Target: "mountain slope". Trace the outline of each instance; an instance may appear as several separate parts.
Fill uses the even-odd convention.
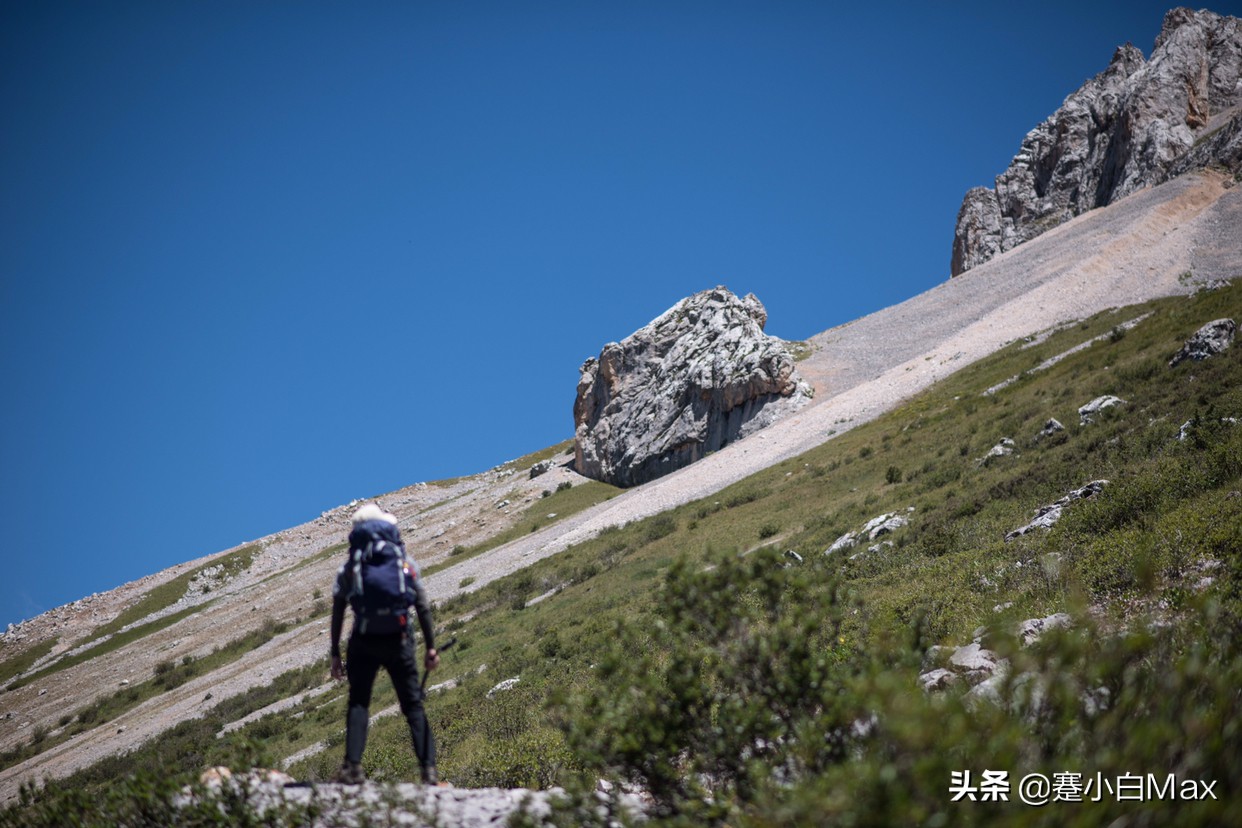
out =
[[[817,386],[816,403],[804,411],[673,475],[616,496],[482,554],[455,563],[453,548],[480,542],[523,518],[505,499],[543,515],[556,512],[555,499],[570,492],[539,496],[568,482],[581,492],[582,480],[564,467],[530,480],[521,462],[441,487],[422,484],[380,498],[396,514],[424,566],[445,566],[427,577],[430,591],[437,602],[474,589],[601,532],[710,494],[875,417],[911,395],[1010,342],[1120,304],[1188,291],[1198,282],[1242,273],[1234,231],[1242,214],[1242,193],[1221,176],[1210,172],[1186,176],[1081,217],[916,298],[814,337],[815,353],[799,366]],[[315,594],[327,592],[347,521],[345,506],[306,524],[256,542],[251,564],[237,575],[201,573],[193,588],[160,612],[191,611],[174,624],[57,671],[55,666],[96,635],[92,631],[159,585],[238,550],[187,564],[116,592],[125,600],[98,599],[110,609],[67,629],[41,617],[5,635],[5,660],[19,637],[22,651],[59,632],[53,652],[17,678],[21,686],[4,693],[5,718],[0,747],[10,751],[40,731],[51,741],[72,713],[188,661],[205,663],[214,648],[268,624],[275,638],[63,742],[0,772],[0,792],[9,800],[24,780],[57,778],[138,744],[189,717],[200,715],[218,700],[265,684],[291,668],[315,663],[326,652],[326,602]],[[139,626],[159,619],[159,612],[135,620]]]

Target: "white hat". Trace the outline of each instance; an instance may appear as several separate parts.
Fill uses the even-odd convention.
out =
[[[360,507],[352,516],[352,522],[355,526],[363,522],[373,520],[378,520],[397,525],[397,518],[393,515],[384,511],[376,504],[372,503],[367,503]]]

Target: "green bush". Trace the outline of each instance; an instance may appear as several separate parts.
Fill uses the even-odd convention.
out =
[[[567,736],[575,755],[593,772],[640,784],[655,798],[657,815],[690,814],[709,820],[719,811],[720,795],[752,796],[766,769],[792,762],[814,773],[847,756],[850,723],[866,711],[855,699],[842,698],[839,689],[860,671],[861,659],[839,633],[844,603],[823,566],[785,568],[777,554],[764,550],[746,557],[728,556],[717,559],[706,573],[683,559],[672,567],[656,604],[660,612],[655,622],[620,626],[614,648],[600,659],[597,672],[601,686],[572,703]],[[703,789],[702,779],[714,780],[712,794]]]

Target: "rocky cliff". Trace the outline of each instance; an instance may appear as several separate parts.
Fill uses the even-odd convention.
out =
[[[690,296],[620,343],[607,343],[597,358],[589,358],[582,367],[574,408],[576,470],[581,474],[616,485],[633,486],[672,472],[775,420],[810,399],[811,387],[801,380],[783,341],[762,333],[768,315],[753,293],[741,299],[722,286]]]
[[[994,189],[978,187],[967,192],[958,215],[950,270],[954,277],[1090,209],[1106,205],[1140,189],[1197,168],[1220,164],[1235,172],[1242,169],[1242,20],[1205,11],[1178,8],[1167,13],[1149,61],[1130,43],[1118,48],[1107,68],[1068,97],[1059,109],[1027,135],[1008,169],[996,178]]]

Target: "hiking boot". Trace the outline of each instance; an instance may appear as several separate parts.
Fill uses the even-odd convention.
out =
[[[366,779],[365,774],[360,763],[345,761],[335,775],[334,781],[338,783],[350,785],[355,785],[363,783]]]
[[[430,786],[435,786],[439,785],[439,781],[437,769],[433,764],[428,766],[423,766],[421,772],[421,778],[423,783]]]

